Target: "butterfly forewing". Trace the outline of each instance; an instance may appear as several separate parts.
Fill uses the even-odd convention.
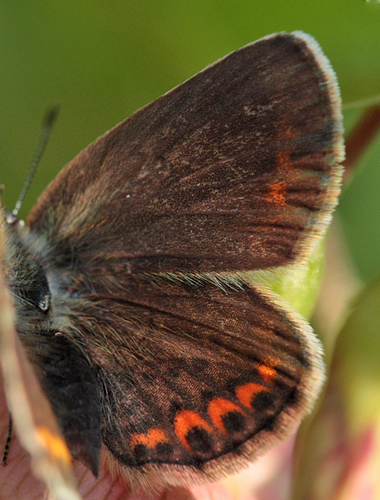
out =
[[[30,228],[47,233],[59,251],[59,257],[65,266],[75,254],[76,265],[86,274],[109,268],[111,274],[123,269],[129,272],[200,272],[260,269],[287,264],[311,248],[304,243],[305,238],[320,233],[325,217],[336,202],[339,168],[337,164],[341,157],[341,128],[335,79],[326,60],[311,37],[280,34],[259,41],[233,53],[139,111],[90,146],[62,171],[41,198],[29,217]]]

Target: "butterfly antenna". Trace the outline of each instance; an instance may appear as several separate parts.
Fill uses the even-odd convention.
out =
[[[13,211],[12,212],[12,216],[17,217],[18,213],[30,187],[34,178],[36,172],[46,148],[55,122],[59,112],[59,107],[57,106],[52,108],[47,111],[44,118],[38,146],[31,163],[29,168],[29,172],[21,193]]]

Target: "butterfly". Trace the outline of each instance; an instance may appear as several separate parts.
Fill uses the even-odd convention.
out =
[[[19,370],[28,365],[28,376],[21,377],[26,404],[33,416],[46,395],[49,407],[27,431],[46,429],[50,437],[42,442],[50,451],[62,434],[72,457],[81,461],[96,475],[104,464],[136,483],[179,484],[214,480],[247,464],[289,434],[314,405],[324,377],[321,345],[308,324],[282,299],[260,283],[247,281],[245,271],[273,271],[304,265],[327,228],[340,191],[343,154],[341,104],[335,74],[314,38],[301,32],[273,34],[233,52],[139,111],[91,144],[60,172],[37,202],[24,225],[3,209],[1,238],[5,283],[11,294],[17,338],[12,339],[9,352],[17,352]],[[12,402],[20,389],[12,388],[12,375],[3,354],[3,370],[9,386],[10,408],[20,435],[24,416]],[[58,465],[71,458],[64,450],[54,456]],[[2,327],[2,345],[6,344],[4,331],[13,329],[11,322]],[[36,400],[32,398],[32,385],[40,387]]]

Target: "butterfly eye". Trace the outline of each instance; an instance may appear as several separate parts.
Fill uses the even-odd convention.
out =
[[[50,293],[46,293],[40,300],[38,304],[39,309],[44,312],[47,312],[50,306],[50,301],[51,298]]]
[[[30,314],[34,310],[33,315],[37,311],[45,313],[48,311],[51,305],[51,294],[44,267],[37,256],[30,251],[20,238],[15,235],[12,242],[14,246],[14,250],[18,257],[12,273],[8,276],[10,286],[14,293],[18,310],[21,316]]]
[[[32,271],[29,276],[29,282],[27,287],[25,283],[24,294],[25,292],[26,296],[27,301],[44,313],[48,312],[51,304],[51,295],[49,287],[45,273],[43,269],[39,263],[35,263],[34,267]]]
[[[29,259],[27,262],[27,267],[30,272],[33,272],[34,271],[36,267],[36,263],[33,259]]]

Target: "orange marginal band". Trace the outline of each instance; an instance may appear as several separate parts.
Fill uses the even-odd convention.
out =
[[[158,428],[151,429],[145,434],[133,434],[131,438],[130,443],[133,448],[140,444],[147,446],[149,449],[153,449],[160,443],[165,443],[169,442],[169,438],[168,438],[163,430]]]
[[[187,410],[183,410],[175,417],[174,424],[175,432],[177,436],[181,442],[187,449],[192,450],[186,438],[187,435],[190,430],[196,427],[202,428],[208,432],[212,434],[213,430],[209,424],[197,413],[193,411]]]
[[[236,395],[241,404],[249,408],[252,408],[251,402],[253,397],[257,394],[264,391],[270,393],[270,390],[264,386],[260,384],[251,382],[238,387],[236,390]]]
[[[53,459],[67,463],[71,463],[71,457],[69,452],[65,441],[57,434],[53,434],[49,428],[45,426],[38,426],[36,429],[37,438],[41,443],[43,447],[47,450],[49,454]]]
[[[208,412],[213,423],[213,424],[226,435],[227,431],[224,425],[222,417],[227,414],[231,412],[239,412],[244,414],[243,410],[235,404],[227,399],[219,398],[214,398],[210,403],[208,408]]]

